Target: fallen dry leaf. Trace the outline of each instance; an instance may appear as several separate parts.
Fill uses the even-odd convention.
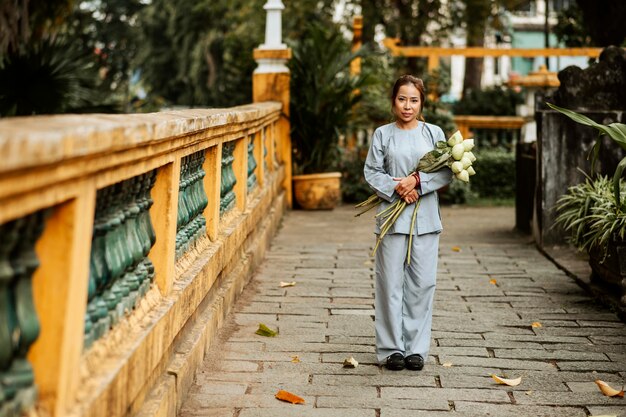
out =
[[[521,377],[519,377],[515,379],[507,379],[499,377],[495,374],[491,374],[491,376],[494,380],[500,384],[506,385],[509,386],[516,386],[520,384],[521,382]]]
[[[269,337],[274,337],[279,333],[276,331],[272,330],[264,324],[260,322],[258,330],[255,333],[262,336]]]
[[[450,362],[445,362],[447,363],[443,363],[442,366],[445,367],[451,367],[454,365]]]
[[[531,390],[528,391],[527,392],[526,390],[525,395],[529,395],[529,396],[534,392]]]
[[[296,363],[300,363],[300,360],[298,355],[294,355],[292,356],[291,357],[291,362]]]
[[[494,279],[492,279],[488,282],[491,284],[496,285],[497,283],[498,282]]]
[[[600,380],[596,380],[595,382],[598,386],[602,393],[606,396],[612,397],[616,396],[620,397],[624,397],[624,390],[619,391],[615,389],[610,386],[605,382]]]
[[[358,361],[357,361],[352,357],[351,357],[344,360],[343,365],[344,368],[356,368],[358,365]]]
[[[462,249],[458,246],[454,246],[450,249],[452,249],[452,251],[456,252],[460,252],[461,250]]]
[[[285,282],[281,281],[280,283],[280,287],[289,287],[297,285],[295,281],[291,282]]]
[[[533,322],[531,325],[531,327],[535,328],[539,328],[543,326],[542,325],[540,322]]]
[[[305,400],[302,398],[296,395],[284,390],[279,390],[275,396],[277,399],[295,404],[304,404]]]

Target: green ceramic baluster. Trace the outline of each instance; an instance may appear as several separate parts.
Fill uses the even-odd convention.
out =
[[[256,175],[254,171],[257,167],[257,163],[254,154],[254,141],[255,135],[251,135],[248,145],[248,158],[247,187],[248,193],[256,187],[257,183],[257,179]]]
[[[15,321],[12,321],[13,314],[10,310],[10,288],[14,275],[14,271],[10,261],[10,255],[18,240],[18,220],[0,225],[0,237],[3,239],[0,243],[0,373],[10,365],[13,354]],[[0,392],[2,389],[2,385],[0,385]]]

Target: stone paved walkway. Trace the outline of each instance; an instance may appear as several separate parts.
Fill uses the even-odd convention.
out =
[[[603,397],[593,381],[599,378],[620,389],[626,378],[626,328],[616,315],[594,302],[577,284],[538,252],[525,236],[513,234],[514,212],[513,208],[442,208],[445,229],[441,239],[438,284],[434,311],[432,352],[424,371],[389,371],[375,365],[373,313],[373,263],[368,253],[374,242],[371,216],[354,219],[352,207],[344,206],[332,212],[289,212],[261,268],[243,294],[197,376],[179,416],[214,416],[245,417],[260,416],[349,417],[443,416],[472,417],[495,416],[570,417],[602,415],[626,416],[626,399]],[[304,397],[306,404],[294,405],[273,398],[280,388]],[[513,378],[523,377],[518,387],[499,386],[488,376],[493,373]],[[280,331],[276,338],[267,338],[254,334],[260,322]],[[351,355],[361,364],[355,369],[343,369],[342,361]],[[279,288],[280,281],[297,281],[295,287]]]

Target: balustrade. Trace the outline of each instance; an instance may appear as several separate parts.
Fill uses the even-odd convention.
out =
[[[256,187],[258,182],[256,177],[255,171],[257,167],[257,163],[254,155],[255,147],[255,143],[254,143],[256,135],[250,135],[247,149],[248,159],[247,166],[248,164],[247,175],[247,190],[249,193],[253,191],[254,187]]]
[[[43,230],[48,210],[43,210],[28,216],[0,225],[0,417],[18,417],[35,404],[37,391],[34,385],[34,376],[33,367],[26,357],[30,347],[39,336],[40,326],[33,300],[32,277],[40,262],[35,251],[35,244]]]
[[[206,220],[203,213],[208,204],[208,199],[204,188],[203,179],[206,174],[202,167],[205,160],[205,151],[200,151],[182,159],[179,190],[176,245],[176,256],[177,258],[184,254],[199,238],[206,235]]]
[[[234,190],[237,180],[233,167],[235,144],[234,142],[223,143],[221,164],[222,168],[221,178],[220,201],[220,215],[222,215],[235,207],[236,201],[236,196]]]
[[[156,173],[152,171],[99,190],[96,199],[96,207],[90,264],[87,313],[85,319],[85,346],[89,347],[94,341],[101,337],[127,312],[133,309],[137,302],[147,291],[154,276],[154,267],[147,256],[156,239],[149,214],[149,209],[152,204],[150,192],[155,180]]]

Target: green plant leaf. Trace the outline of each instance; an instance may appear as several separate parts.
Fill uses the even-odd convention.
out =
[[[258,330],[255,333],[262,336],[269,337],[273,337],[277,336],[278,332],[273,330],[272,330],[264,324],[260,322]]]
[[[626,157],[624,157],[618,164],[615,171],[613,179],[613,191],[615,198],[616,205],[619,211],[622,208],[620,192],[620,179],[623,173],[626,168]]]
[[[549,107],[567,116],[571,119],[578,123],[593,127],[599,130],[601,134],[605,134],[612,138],[619,146],[626,150],[626,124],[618,123],[612,123],[608,125],[599,124],[588,117],[568,109],[562,108],[551,103],[546,103]]]

